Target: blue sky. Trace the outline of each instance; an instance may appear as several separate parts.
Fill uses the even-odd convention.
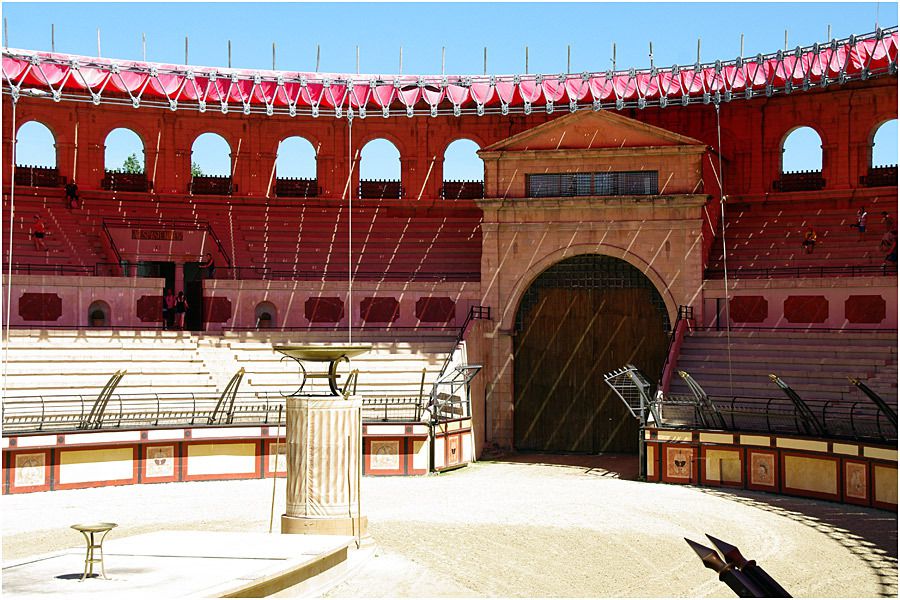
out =
[[[3,16],[8,21],[9,47],[50,50],[51,24],[55,24],[56,51],[96,56],[98,26],[101,31],[101,55],[125,59],[142,59],[141,33],[147,35],[147,61],[184,63],[184,38],[188,35],[190,64],[227,66],[227,39],[232,41],[232,65],[237,68],[264,69],[272,67],[272,42],[277,44],[277,68],[287,70],[315,70],[317,43],[321,53],[321,72],[356,72],[356,45],[360,47],[361,73],[397,73],[402,45],[404,73],[441,73],[441,48],[446,47],[446,73],[482,73],[484,47],[488,46],[488,72],[509,73],[525,71],[525,45],[529,47],[529,73],[557,73],[567,69],[567,45],[571,45],[571,72],[607,70],[611,66],[612,42],[616,43],[617,68],[649,66],[649,42],[653,42],[654,64],[661,67],[695,62],[700,37],[702,61],[737,57],[743,32],[745,57],[782,49],[787,28],[789,48],[825,40],[829,24],[835,38],[873,31],[877,20],[881,27],[897,25],[897,3],[613,3],[390,3],[35,3],[3,2]],[[208,172],[227,172],[227,157],[201,142],[193,155]],[[388,152],[369,152],[376,156],[363,163],[363,176],[385,176],[399,168]],[[465,151],[455,178],[479,178],[480,165]],[[113,139],[108,142],[110,164],[120,164],[134,148]],[[811,141],[802,143],[797,162],[785,164],[788,170],[815,168],[815,161],[805,161]],[[882,134],[893,141],[885,162],[896,163],[896,122]],[[39,151],[20,137],[19,162],[24,163]],[[303,164],[303,148],[283,153],[284,163]],[[278,165],[281,175],[303,176],[304,169]]]

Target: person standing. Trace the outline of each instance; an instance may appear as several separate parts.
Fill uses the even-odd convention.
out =
[[[205,278],[211,279],[215,278],[215,263],[211,253],[206,253],[203,262],[199,263],[199,267],[205,270]]]
[[[45,244],[44,239],[47,235],[46,226],[39,214],[35,214],[33,218],[32,229],[31,233],[35,250],[49,251]]]
[[[867,221],[868,215],[865,206],[861,206],[857,213],[857,222],[855,226],[858,230],[859,233],[858,240],[861,241],[864,239],[866,231],[867,225]]]
[[[164,328],[169,330],[173,329],[175,318],[176,297],[171,289],[166,288],[163,301]]]
[[[186,311],[188,310],[189,306],[183,291],[180,291],[175,300],[175,325],[178,330],[183,330]]]
[[[76,183],[73,181],[66,184],[65,187],[66,198],[70,209],[78,209],[79,207],[78,188]]]

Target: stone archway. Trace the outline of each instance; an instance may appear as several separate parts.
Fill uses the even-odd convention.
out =
[[[536,278],[522,297],[517,311],[513,347],[514,368],[513,415],[514,446],[520,450],[552,452],[597,452],[637,453],[638,424],[602,380],[604,374],[627,363],[634,363],[652,378],[658,377],[665,359],[668,343],[669,318],[663,299],[651,281],[640,271],[626,261],[611,256],[588,254],[568,258],[547,269]]]

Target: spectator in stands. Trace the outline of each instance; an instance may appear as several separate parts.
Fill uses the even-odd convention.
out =
[[[74,181],[66,184],[65,189],[66,199],[70,209],[78,209],[79,207],[78,189],[77,185]]]
[[[887,253],[882,266],[887,266],[889,262],[897,266],[897,229],[893,229],[892,231],[885,235],[885,239],[882,240],[882,247]],[[886,240],[888,244],[885,244]]]
[[[861,206],[857,213],[857,222],[850,226],[857,228],[859,233],[858,239],[861,241],[864,239],[864,235],[866,231],[867,223],[867,212],[864,206]]]
[[[189,307],[188,303],[184,295],[183,291],[180,291],[175,300],[175,325],[178,330],[183,330],[184,326],[185,314]]]
[[[805,250],[807,254],[811,254],[813,251],[816,243],[817,237],[815,230],[810,226],[804,236],[804,241],[802,242],[802,246]]]
[[[164,329],[168,329],[170,330],[174,328],[176,297],[171,289],[166,288],[163,299]]]
[[[46,226],[39,214],[34,214],[31,234],[33,241],[35,250],[49,251],[45,244],[44,239],[48,234],[46,230]]]
[[[204,261],[199,264],[200,267],[206,270],[206,278],[212,279],[215,275],[215,265],[214,260],[211,254],[207,253],[204,258]]]
[[[896,229],[894,221],[891,215],[886,211],[882,211],[881,216],[882,214],[882,222],[884,226],[885,232],[890,232]]]

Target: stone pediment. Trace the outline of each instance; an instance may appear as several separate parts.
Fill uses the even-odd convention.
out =
[[[484,148],[480,153],[559,150],[591,150],[647,147],[704,146],[703,142],[623,116],[611,111],[581,111],[564,116],[542,124]]]

